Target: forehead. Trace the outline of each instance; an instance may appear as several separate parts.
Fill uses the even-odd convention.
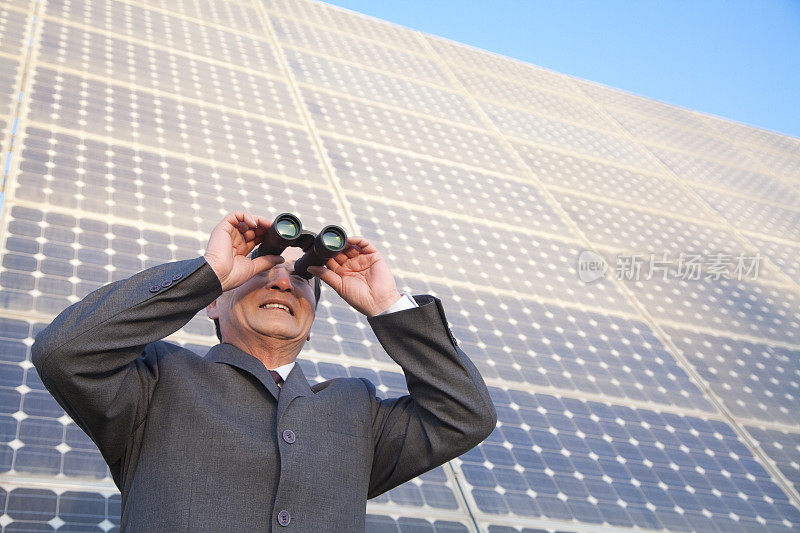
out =
[[[300,258],[304,254],[301,248],[294,247],[290,247],[285,249],[281,255],[285,260],[285,264],[289,265],[293,265],[296,260]]]

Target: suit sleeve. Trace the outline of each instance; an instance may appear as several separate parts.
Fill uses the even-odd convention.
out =
[[[71,418],[94,440],[110,468],[123,457],[131,434],[144,419],[150,398],[158,379],[158,356],[152,345],[146,348],[147,344],[161,339],[182,327],[201,309],[214,300],[221,292],[220,284],[213,271],[202,258],[165,264],[144,271],[126,280],[119,281],[98,289],[64,311],[46,328],[38,334],[31,350],[31,359],[45,386]]]
[[[372,425],[374,452],[368,497],[372,498],[460,455],[483,441],[493,430],[496,424],[496,413],[487,389],[476,367],[458,346],[449,330],[440,300],[430,296],[416,296],[416,300],[420,307],[370,318],[369,322],[382,345],[392,359],[400,365],[406,377],[409,395],[385,400],[374,399]]]

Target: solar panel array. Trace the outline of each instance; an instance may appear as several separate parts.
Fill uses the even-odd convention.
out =
[[[0,241],[0,525],[3,531],[115,531],[119,525],[120,499],[97,449],[47,394],[28,358],[33,337],[61,310],[98,287],[158,263],[201,255],[210,229],[227,211],[243,208],[267,216],[291,210],[311,229],[336,222],[371,239],[387,257],[403,289],[442,297],[453,331],[490,386],[500,421],[494,433],[476,449],[368,503],[367,531],[383,532],[772,531],[800,530],[800,196],[800,140],[677,108],[307,0],[14,0],[0,5],[0,126],[5,182]],[[405,393],[405,382],[362,318],[326,289],[301,366],[311,381],[347,376],[368,377],[385,397]],[[212,324],[200,315],[170,339],[204,353],[215,341]],[[588,283],[579,275],[579,256],[591,249],[610,265],[604,277]],[[720,267],[742,255],[759,254],[758,275],[738,277]],[[701,276],[687,278],[678,259],[691,254],[707,262]],[[647,259],[637,279],[618,267],[629,257]]]

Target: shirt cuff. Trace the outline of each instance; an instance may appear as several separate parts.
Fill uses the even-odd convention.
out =
[[[407,293],[401,293],[401,298],[391,306],[387,309],[377,315],[379,316],[418,307],[418,305],[414,299]]]

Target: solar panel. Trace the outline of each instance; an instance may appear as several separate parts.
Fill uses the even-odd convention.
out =
[[[678,329],[665,328],[666,332],[680,351],[721,398],[729,409],[739,417],[797,425],[800,420],[796,407],[800,396],[797,386],[797,379],[800,375],[800,366],[797,349]]]
[[[769,458],[796,490],[800,489],[800,434],[778,429],[772,429],[765,427],[759,427],[747,426],[748,433],[765,452]]]
[[[5,183],[0,232],[0,524],[3,531],[114,531],[120,526],[120,497],[98,449],[48,394],[29,359],[32,340],[61,310],[103,285],[164,262],[196,257],[203,252],[211,228],[230,210],[243,208],[266,216],[291,210],[311,229],[335,222],[369,238],[385,255],[403,291],[441,297],[452,331],[489,385],[500,423],[481,446],[368,502],[367,532],[426,532],[791,531],[800,528],[799,312],[800,140],[658,102],[309,0],[14,0],[0,5],[0,137]],[[366,377],[383,398],[407,393],[405,379],[361,316],[324,287],[311,337],[298,361],[311,384],[339,377]],[[761,254],[758,276],[678,278],[675,263],[661,276],[626,278],[617,268],[620,256],[698,254],[707,260],[717,254]],[[217,342],[213,324],[201,313],[168,339],[203,355]],[[583,279],[580,259],[588,249],[605,259],[609,269],[595,281]]]
[[[702,157],[660,148],[653,148],[652,152],[676,175],[683,180],[690,182],[693,189],[702,194],[704,188],[715,190],[723,189],[731,193],[739,193],[754,199],[759,199],[796,204],[799,198],[796,189],[789,184],[782,182],[779,178],[766,174],[766,168],[759,171],[748,170],[706,159]]]

